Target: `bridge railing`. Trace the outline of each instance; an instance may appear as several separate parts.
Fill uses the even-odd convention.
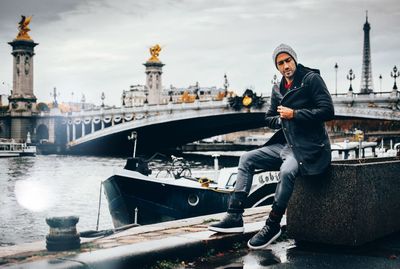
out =
[[[223,107],[228,106],[227,100],[215,101],[214,99],[209,101],[197,101],[190,103],[179,103],[157,104],[146,104],[142,106],[137,106],[129,107],[125,106],[121,107],[116,107],[109,108],[107,107],[81,111],[77,112],[69,112],[64,115],[69,118],[84,117],[90,117],[97,116],[101,115],[106,116],[122,114],[137,113],[161,112],[170,111],[176,111],[196,109],[202,109]]]

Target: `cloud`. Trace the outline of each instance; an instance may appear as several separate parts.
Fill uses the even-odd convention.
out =
[[[35,93],[40,100],[49,100],[52,88],[56,86],[61,93],[61,98],[68,102],[72,97],[71,91],[77,99],[84,92],[87,100],[99,104],[102,90],[106,93],[106,102],[119,105],[122,91],[133,84],[145,84],[144,63],[149,57],[148,48],[158,42],[162,47],[160,58],[164,63],[163,83],[165,88],[172,84],[179,87],[192,85],[197,81],[203,86],[223,86],[223,74],[227,73],[231,87],[240,93],[250,85],[265,95],[269,94],[272,76],[278,73],[271,60],[271,54],[275,46],[283,42],[291,44],[298,53],[300,62],[320,69],[329,88],[334,89],[335,74],[333,67],[336,61],[339,65],[338,76],[338,92],[345,92],[349,86],[345,75],[351,67],[360,79],[363,35],[362,26],[365,20],[365,10],[368,9],[371,26],[372,69],[376,88],[378,73],[384,73],[383,87],[390,90],[392,83],[389,72],[395,64],[400,65],[400,37],[396,34],[399,21],[400,8],[395,0],[386,0],[376,3],[372,0],[346,1],[328,1],[306,0],[297,1],[229,0],[217,0],[117,1],[106,0],[98,1],[39,1],[15,1],[7,0],[2,2],[0,12],[1,31],[0,44],[0,80],[11,84],[12,70],[11,48],[6,44],[16,36],[16,25],[20,14],[35,14],[31,26],[31,36],[37,43],[35,61]],[[356,90],[359,86],[359,78],[352,84]],[[7,90],[0,87],[0,93]]]

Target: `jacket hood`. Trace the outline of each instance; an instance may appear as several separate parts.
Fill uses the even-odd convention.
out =
[[[309,73],[315,73],[320,74],[320,71],[317,69],[315,69],[303,66],[302,64],[297,64],[295,73],[294,78],[294,85],[300,86],[303,81],[304,77]],[[284,87],[285,78],[283,76],[280,83],[280,89],[283,89]]]
[[[300,64],[298,64],[295,73],[294,81],[295,85],[300,85],[303,81],[304,77],[309,73],[315,73],[320,74],[320,72],[318,69],[314,69],[312,68],[306,67]]]
[[[302,78],[307,74],[307,73],[312,72],[316,73],[320,75],[320,70],[307,67],[303,66],[302,64],[298,64],[297,67],[296,71],[295,76],[298,75]]]

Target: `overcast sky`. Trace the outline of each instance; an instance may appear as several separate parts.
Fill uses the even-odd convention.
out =
[[[7,94],[12,86],[12,64],[11,47],[6,43],[13,40],[18,32],[17,25],[21,14],[33,16],[30,35],[39,45],[35,48],[34,67],[34,92],[40,101],[50,101],[53,87],[57,87],[62,101],[71,101],[74,91],[74,101],[78,101],[85,92],[87,102],[100,103],[101,92],[105,91],[106,103],[120,105],[121,93],[131,84],[145,84],[144,63],[150,56],[148,48],[158,42],[162,47],[159,59],[164,63],[163,86],[185,87],[199,82],[200,86],[222,86],[224,73],[228,76],[230,88],[240,94],[248,87],[252,87],[259,93],[269,96],[272,76],[278,73],[273,64],[271,55],[274,48],[281,43],[288,43],[296,50],[300,64],[320,69],[330,91],[335,92],[335,77],[334,64],[338,62],[338,92],[346,92],[349,86],[346,75],[351,67],[357,76],[352,87],[358,92],[360,85],[363,39],[363,25],[365,21],[365,11],[368,10],[371,33],[372,69],[375,91],[380,91],[379,74],[383,75],[382,90],[391,90],[393,83],[390,73],[394,65],[400,66],[400,0],[354,0],[350,1],[296,0],[150,0],[143,1],[133,0],[118,1],[114,0],[0,0],[0,93]]]

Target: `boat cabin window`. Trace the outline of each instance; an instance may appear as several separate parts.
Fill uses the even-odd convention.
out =
[[[237,177],[237,173],[232,173],[228,180],[226,186],[224,187],[229,188],[234,187],[234,186],[236,182]]]

